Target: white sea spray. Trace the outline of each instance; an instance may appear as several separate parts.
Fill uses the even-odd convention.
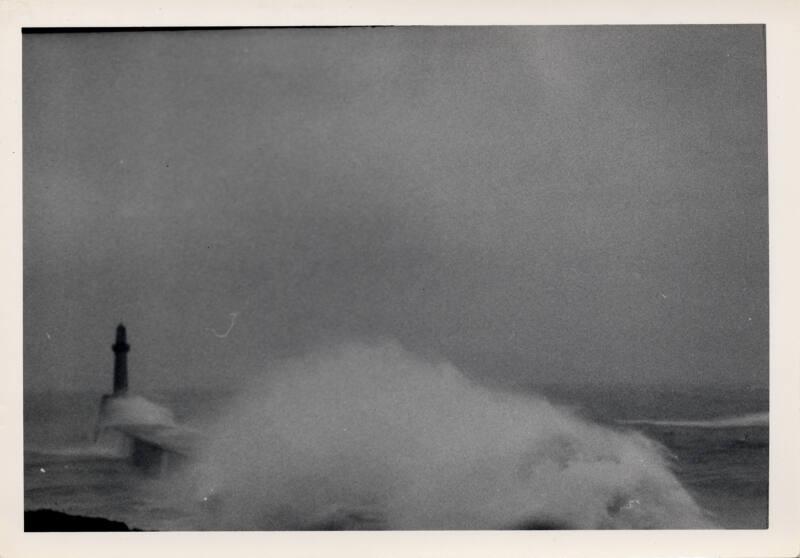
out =
[[[221,421],[212,429],[200,463],[197,498],[207,506],[204,527],[216,529],[398,529],[617,528],[709,528],[705,515],[669,468],[659,446],[642,435],[594,424],[539,397],[498,391],[479,386],[447,362],[432,363],[412,354],[392,341],[373,344],[352,343],[325,349],[270,367],[239,396]]]

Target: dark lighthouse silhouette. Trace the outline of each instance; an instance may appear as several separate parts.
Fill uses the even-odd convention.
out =
[[[102,397],[95,437],[96,442],[110,446],[121,455],[129,458],[136,467],[146,472],[159,474],[184,462],[193,456],[198,440],[199,433],[189,428],[176,424],[169,410],[140,396],[129,394],[128,371],[128,354],[131,348],[127,341],[127,330],[121,322],[117,327],[115,341],[111,347],[114,354],[113,392]]]
[[[128,386],[127,354],[130,350],[130,346],[127,342],[126,335],[126,327],[121,323],[117,326],[115,343],[111,346],[115,355],[114,364],[114,372],[113,395],[118,396],[127,393]]]

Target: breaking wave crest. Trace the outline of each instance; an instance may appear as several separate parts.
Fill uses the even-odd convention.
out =
[[[124,458],[130,455],[130,439],[117,429],[128,426],[141,427],[160,427],[173,428],[177,426],[170,410],[137,395],[107,396],[102,397],[92,440],[65,445],[47,446],[28,445],[25,451],[33,456],[56,458],[90,459],[99,458]]]
[[[30,455],[32,460],[39,458],[87,459],[102,458],[110,458],[123,457],[116,448],[103,444],[93,443],[87,443],[53,447],[43,446],[32,446],[26,449],[26,455]]]
[[[642,419],[618,421],[623,424],[634,425],[640,424],[644,425],[682,427],[701,428],[728,428],[751,427],[766,427],[769,423],[769,416],[767,412],[752,413],[739,416],[718,418],[707,420],[658,420]]]
[[[126,434],[122,432],[121,428],[161,428],[174,429],[176,425],[172,412],[166,408],[140,396],[126,394],[117,396],[103,395],[94,435],[94,445],[96,450],[119,457],[125,457],[130,455],[133,449],[132,439]]]
[[[619,431],[588,422],[538,397],[493,391],[473,383],[449,363],[428,363],[391,342],[374,345],[351,344],[328,349],[273,367],[244,393],[210,434],[201,467],[200,496],[208,505],[204,527],[216,529],[401,529],[709,528],[705,515],[669,469],[658,445],[640,434]]]
[[[102,428],[116,427],[128,425],[175,426],[174,416],[170,410],[143,397],[135,395],[125,395],[121,396],[104,396],[101,405],[98,426]]]

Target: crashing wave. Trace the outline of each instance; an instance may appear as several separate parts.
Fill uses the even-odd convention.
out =
[[[249,387],[210,434],[201,464],[198,489],[206,505],[205,528],[219,529],[299,530],[304,529],[504,529],[709,528],[708,518],[671,471],[659,445],[639,433],[621,431],[591,423],[538,397],[497,392],[473,383],[449,363],[428,363],[391,342],[375,345],[350,344],[322,351],[272,367],[262,379]]]

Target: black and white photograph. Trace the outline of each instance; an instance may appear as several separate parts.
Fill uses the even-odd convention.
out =
[[[767,530],[770,526],[770,274],[766,25],[753,24],[190,27],[27,27],[22,31],[22,240],[24,531],[244,531]]]

